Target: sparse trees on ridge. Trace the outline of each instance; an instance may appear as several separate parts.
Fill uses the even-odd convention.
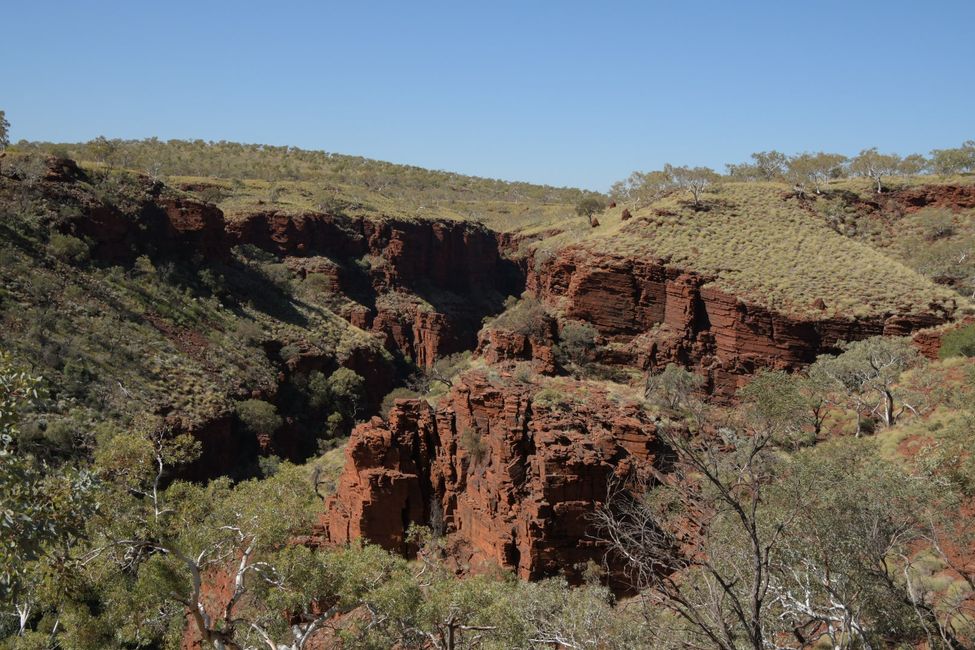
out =
[[[847,159],[843,155],[820,152],[816,153],[804,153],[789,157],[787,161],[787,179],[793,183],[799,197],[805,194],[808,185],[812,185],[816,193],[820,194],[828,185],[829,181],[842,173],[842,167]]]
[[[975,140],[968,140],[959,148],[938,149],[931,151],[931,167],[937,174],[950,175],[975,170]]]
[[[119,141],[107,139],[105,136],[99,136],[87,144],[92,154],[98,162],[107,165],[111,164],[120,145]]]
[[[898,167],[898,171],[901,175],[908,176],[915,176],[925,171],[930,166],[930,161],[922,155],[914,153],[906,156],[902,158]]]
[[[817,194],[827,187],[831,179],[841,176],[843,168],[847,161],[847,157],[840,154],[819,152],[813,155],[811,161],[811,174],[815,189]]]
[[[639,206],[651,203],[673,189],[672,177],[666,171],[652,171],[650,172],[634,172],[625,180],[614,183],[609,192],[610,198],[615,201],[630,201]]]
[[[725,175],[716,174],[705,180],[703,174],[697,174],[695,189],[690,180],[691,172],[703,171],[708,168],[666,165],[662,171],[633,173],[626,180],[615,183],[608,194],[613,200],[634,202],[638,206],[650,203],[674,189],[695,190],[695,205],[700,206],[700,192],[710,184],[722,178],[742,182],[786,180],[792,184],[798,196],[803,196],[811,186],[817,195],[827,190],[831,181],[852,175],[872,179],[878,193],[883,192],[883,179],[895,176],[914,176],[927,173],[946,175],[975,171],[975,140],[969,140],[957,148],[932,150],[930,159],[918,153],[903,156],[881,153],[875,148],[865,149],[851,159],[839,153],[818,152],[814,153],[805,152],[790,156],[775,150],[751,153],[751,162],[725,164]]]

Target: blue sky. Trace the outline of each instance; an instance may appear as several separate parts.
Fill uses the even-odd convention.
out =
[[[13,139],[80,141],[98,136],[220,139],[301,146],[484,176],[604,189],[633,170],[657,169],[665,163],[722,166],[762,149],[855,151],[870,146],[901,153],[925,152],[975,138],[975,3],[971,0],[630,2],[593,1],[387,2],[178,2],[60,2],[8,0],[0,11],[5,29],[0,42],[0,110],[6,110]]]

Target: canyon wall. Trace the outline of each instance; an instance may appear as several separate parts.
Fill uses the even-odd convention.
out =
[[[654,480],[663,463],[663,449],[656,436],[657,424],[640,405],[616,402],[603,388],[581,382],[560,387],[558,398],[532,384],[493,380],[478,372],[463,376],[435,409],[423,400],[398,400],[385,423],[379,417],[356,428],[346,449],[346,463],[335,494],[328,502],[320,533],[331,544],[363,538],[392,550],[410,552],[406,534],[411,523],[439,528],[447,537],[452,556],[464,570],[500,565],[527,579],[564,574],[577,580],[588,561],[602,562],[604,549],[592,538],[591,514],[605,499],[612,484],[629,479]]]
[[[596,253],[580,247],[568,247],[531,269],[526,283],[529,291],[570,319],[583,320],[593,325],[603,337],[618,343],[610,360],[652,371],[672,362],[695,370],[707,378],[707,390],[720,400],[730,400],[752,373],[761,368],[795,370],[810,364],[820,354],[837,352],[837,342],[861,339],[876,335],[903,335],[944,322],[950,315],[939,312],[923,314],[893,314],[865,319],[825,317],[819,319],[792,317],[745,302],[708,284],[711,278],[668,265],[657,260]]]
[[[253,246],[273,255],[299,279],[318,274],[324,282],[304,285],[327,293],[321,301],[355,326],[373,333],[385,348],[424,367],[447,354],[474,349],[483,316],[500,311],[507,293],[519,293],[524,280],[516,266],[500,256],[496,234],[481,225],[462,221],[351,217],[321,213],[289,214],[268,209],[228,219],[217,206],[173,193],[160,184],[136,176],[124,196],[112,197],[92,191],[90,178],[70,161],[52,159],[41,189],[50,200],[73,207],[57,225],[58,230],[86,239],[95,262],[128,265],[141,255],[176,261],[191,270],[212,266],[227,277],[247,277],[255,272],[232,254],[234,246]],[[314,452],[316,431],[302,429],[285,409],[281,429],[258,440],[245,434],[232,412],[211,413],[205,421],[196,421],[163,405],[160,412],[177,431],[188,431],[204,442],[203,458],[186,470],[186,477],[201,480],[224,474],[237,475],[261,453],[298,460]],[[368,391],[360,412],[375,413],[383,397],[403,379],[404,366],[383,356],[377,346],[366,345],[343,351],[342,359],[312,340],[276,340],[269,331],[262,343],[264,353],[280,370],[276,386],[237,386],[227,398],[237,400],[255,397],[281,406],[280,391],[292,376],[318,370],[328,374],[343,365],[363,376]],[[204,357],[208,341],[202,333],[176,326],[150,313],[145,319],[185,354]],[[284,345],[299,349],[291,359],[282,360],[279,353]]]
[[[445,220],[411,220],[354,218],[318,213],[291,215],[278,212],[257,212],[228,223],[225,229],[231,245],[250,244],[284,257],[301,276],[320,271],[328,275],[336,291],[356,301],[341,314],[355,326],[378,333],[389,351],[399,352],[421,366],[430,366],[440,356],[473,349],[483,316],[500,311],[505,295],[519,292],[523,281],[516,266],[500,255],[495,233],[475,223]]]

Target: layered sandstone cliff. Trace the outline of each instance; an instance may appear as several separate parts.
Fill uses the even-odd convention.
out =
[[[661,261],[594,252],[580,247],[568,247],[532,268],[527,280],[528,290],[567,318],[585,321],[595,326],[603,337],[616,342],[612,361],[652,371],[672,362],[695,370],[707,378],[707,390],[719,399],[729,400],[754,372],[760,368],[797,370],[814,361],[817,355],[836,351],[838,342],[860,339],[876,335],[902,335],[946,321],[949,315],[937,309],[921,314],[892,313],[864,319],[825,317],[818,319],[794,317],[743,301],[711,285],[712,278],[669,265]]]
[[[592,539],[591,513],[604,501],[612,484],[630,477],[652,481],[663,462],[663,450],[655,435],[659,424],[638,404],[621,402],[596,385],[568,383],[556,391],[525,383],[491,380],[481,373],[465,375],[435,409],[422,400],[398,400],[386,423],[377,418],[356,428],[346,450],[346,465],[334,497],[330,499],[322,526],[325,539],[336,544],[362,538],[394,550],[408,552],[406,534],[410,524],[431,525],[446,534],[456,559],[466,568],[501,566],[527,579],[563,574],[576,579],[587,561],[603,561],[602,547]]]

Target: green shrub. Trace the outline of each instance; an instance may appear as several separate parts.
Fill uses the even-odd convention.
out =
[[[534,375],[530,364],[524,363],[520,363],[516,368],[513,374],[514,380],[521,383],[531,383]]]
[[[290,269],[282,263],[263,264],[262,271],[266,278],[276,286],[284,293],[289,294],[293,292],[292,279],[292,275]]]
[[[380,412],[383,417],[388,419],[390,411],[397,399],[415,399],[421,396],[418,392],[406,387],[400,387],[394,389],[383,398],[380,408]]]
[[[258,466],[261,476],[265,478],[272,476],[277,473],[281,463],[281,458],[276,455],[270,455],[268,456],[260,456],[258,459]]]
[[[560,341],[555,350],[556,358],[560,365],[564,366],[573,365],[582,367],[593,361],[598,331],[588,323],[580,321],[568,321],[562,327],[559,335]]]
[[[51,235],[48,245],[48,252],[54,257],[64,262],[72,264],[81,264],[87,261],[90,255],[90,250],[88,245],[82,240],[71,235],[55,233]]]
[[[544,388],[533,395],[533,405],[545,408],[562,407],[570,406],[573,402],[572,398],[564,392],[551,388]]]
[[[507,310],[490,322],[489,326],[498,329],[504,329],[527,336],[532,336],[543,338],[549,334],[552,323],[552,319],[543,304],[534,297],[526,296],[513,303],[506,302]]]
[[[671,408],[676,409],[686,406],[696,391],[700,390],[704,382],[704,378],[676,364],[670,363],[661,372],[649,374],[646,381],[645,390],[645,395],[648,400]]]
[[[260,325],[256,322],[252,320],[240,320],[236,326],[235,331],[237,337],[245,343],[250,345],[259,343],[264,337],[264,333]]]
[[[957,356],[971,357],[975,356],[975,325],[967,325],[947,333],[942,337],[942,341],[939,353],[941,359]]]
[[[281,360],[286,362],[298,356],[301,351],[301,346],[291,343],[293,344],[284,345],[280,350],[278,355]]]
[[[362,401],[365,393],[365,379],[352,370],[343,367],[338,369],[329,376],[327,384],[331,399],[332,408],[346,416],[351,420],[355,418],[358,408]]]
[[[942,209],[930,209],[921,212],[918,216],[923,235],[927,240],[932,241],[952,236],[954,233],[954,222],[953,215],[948,210]]]
[[[328,417],[326,421],[325,434],[325,439],[335,439],[340,436],[345,424],[345,417],[339,412],[333,412]]]
[[[255,435],[270,434],[277,430],[284,422],[273,404],[257,399],[248,399],[237,404],[236,412],[238,417],[246,429],[251,433]]]

